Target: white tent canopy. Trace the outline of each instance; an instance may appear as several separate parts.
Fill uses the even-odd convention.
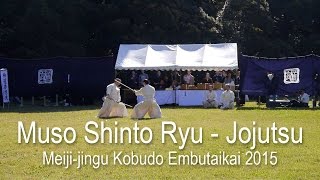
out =
[[[215,70],[232,70],[238,68],[237,43],[225,43],[223,44],[196,44],[174,45],[153,45],[131,44],[121,44],[119,48],[118,54],[115,67],[116,70],[196,70],[200,71]]]

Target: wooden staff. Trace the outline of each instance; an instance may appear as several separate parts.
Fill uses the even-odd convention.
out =
[[[115,81],[117,82],[130,90],[134,92],[135,92],[135,90],[124,84],[116,80]]]
[[[107,98],[119,104],[120,102],[116,102],[114,99],[110,98],[109,98],[105,96],[106,97],[101,98],[103,99],[103,101]],[[122,103],[126,106],[131,108],[134,107],[130,105],[122,102],[120,103]]]

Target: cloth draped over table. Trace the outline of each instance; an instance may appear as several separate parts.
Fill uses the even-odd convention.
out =
[[[202,106],[204,101],[206,100],[206,97],[208,90],[160,90],[155,92],[155,99],[158,104],[160,105],[173,104],[177,104],[180,106]],[[219,104],[221,103],[221,96],[223,91],[221,90],[214,90],[214,91],[216,95],[216,103]],[[142,101],[144,97],[140,96],[137,96],[137,101],[138,103]]]

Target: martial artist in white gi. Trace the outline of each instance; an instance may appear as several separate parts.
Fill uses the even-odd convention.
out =
[[[134,93],[138,96],[140,95],[144,97],[144,101],[141,102],[137,104],[134,108],[132,113],[131,118],[136,119],[142,119],[146,114],[147,113],[149,114],[150,118],[161,118],[162,112],[161,114],[161,110],[159,106],[156,102],[154,98],[155,94],[155,88],[150,85],[149,86],[149,82],[146,78],[143,82],[143,87],[139,90]]]
[[[204,108],[217,107],[216,98],[216,94],[213,90],[213,87],[211,86],[209,86],[209,89],[206,95],[206,98],[204,102],[203,100],[203,104]]]
[[[233,109],[234,107],[234,101],[235,97],[234,92],[230,90],[230,86],[231,85],[227,84],[225,86],[225,91],[222,93],[221,98],[221,109]]]
[[[121,104],[120,87],[119,89],[120,84],[121,80],[122,79],[116,78],[114,82],[114,83],[108,85],[106,89],[106,95],[103,99],[104,101],[103,105],[98,114],[97,117],[101,118],[118,117],[124,117],[128,116],[128,113],[126,107],[122,102]]]

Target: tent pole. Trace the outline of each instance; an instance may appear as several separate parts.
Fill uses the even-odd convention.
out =
[[[174,95],[175,99],[174,106],[177,106],[177,87],[175,87],[174,90]],[[174,73],[174,79],[176,82],[178,86],[177,76],[177,72],[178,72],[175,68]]]
[[[316,80],[315,77],[315,75],[312,76],[314,76],[312,82],[312,93],[313,95],[312,108],[316,108],[316,97],[314,85],[314,81]],[[312,59],[312,67],[314,67],[314,62]]]
[[[59,101],[58,93],[57,95],[56,93],[56,102],[55,106],[58,106],[59,104],[58,100]]]
[[[43,105],[46,106],[46,96],[43,96]]]
[[[20,102],[20,107],[23,107],[24,105],[23,101],[23,97],[21,97]]]

